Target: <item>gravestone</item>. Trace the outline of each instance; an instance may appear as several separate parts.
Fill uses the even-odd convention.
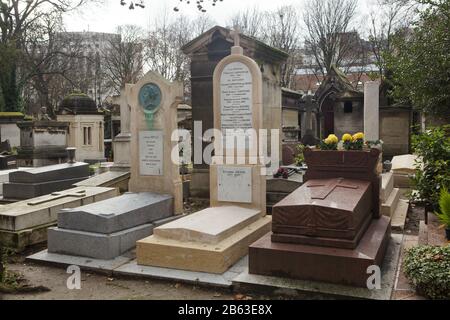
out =
[[[393,172],[394,178],[394,186],[397,188],[411,188],[412,184],[412,178],[416,172],[417,162],[421,160],[417,156],[409,154],[405,154],[407,155],[402,155],[393,157],[392,162],[392,167],[391,171]]]
[[[113,142],[114,146],[114,165],[112,169],[114,171],[130,171],[130,156],[131,144],[130,121],[130,116],[131,112],[130,107],[126,99],[125,88],[120,91],[121,92],[119,100],[120,108],[120,118],[121,130],[120,134],[115,137]]]
[[[266,216],[266,184],[264,172],[264,160],[251,154],[244,144],[233,146],[221,143],[223,139],[215,137],[215,152],[210,169],[210,193],[211,207],[157,228],[152,236],[137,242],[137,264],[142,265],[222,274],[248,252],[248,245],[269,231],[271,218]],[[236,33],[235,44],[230,55],[219,63],[214,72],[214,129],[253,129],[258,130],[262,128],[262,74],[255,61],[243,55],[243,50],[239,45],[239,38]],[[258,143],[258,139],[252,141]]]
[[[150,192],[170,194],[174,197],[174,209],[176,214],[183,213],[183,201],[182,184],[178,165],[172,158],[172,152],[176,147],[177,141],[172,141],[172,134],[177,128],[177,107],[183,98],[183,85],[178,82],[170,82],[154,72],[148,72],[136,85],[126,85],[127,100],[131,107],[131,176],[129,186],[129,192]]]
[[[369,151],[323,151],[307,149],[304,154],[308,169],[305,178],[309,181],[273,207],[272,233],[268,234],[250,246],[249,255],[249,274],[272,276],[317,281],[362,287],[366,287],[368,277],[367,268],[375,265],[381,268],[390,238],[391,218],[380,215],[380,174],[377,169],[380,161],[380,152],[377,148]]]
[[[173,197],[166,195],[159,195],[152,193],[128,193],[118,197],[76,208],[61,210],[58,216],[58,226],[48,230],[48,252],[88,257],[106,260],[113,259],[135,247],[136,241],[152,234],[155,222],[162,221],[173,216]]]
[[[66,151],[67,145],[67,135],[69,128],[69,123],[49,120],[41,120],[37,121],[26,121],[18,122],[17,125],[20,129],[20,145],[17,156],[18,162],[18,166],[29,167],[38,167],[64,163],[67,159],[67,155]]]
[[[221,60],[230,55],[234,40],[231,30],[217,25],[182,47],[183,52],[189,56],[191,60],[190,64],[192,95],[192,121],[202,121],[202,130],[192,137],[195,145],[201,147],[202,151],[209,145],[202,140],[203,134],[208,130],[215,127],[214,122],[213,101],[214,97],[213,82],[213,74],[216,67]],[[244,51],[245,55],[257,61],[263,75],[262,93],[264,102],[263,111],[263,127],[267,129],[277,129],[281,131],[282,115],[281,72],[281,65],[289,58],[286,53],[248,36],[241,34],[240,45]],[[210,193],[209,186],[209,165],[203,161],[194,163],[191,185],[191,192],[194,197],[208,198]],[[281,141],[278,153],[281,154]]]
[[[7,246],[21,250],[30,245],[47,241],[47,228],[56,224],[58,211],[64,208],[73,208],[85,205],[117,196],[117,190],[113,188],[91,187],[77,187],[72,189],[54,193],[35,198],[1,206],[0,215],[0,242]]]
[[[111,260],[134,248],[137,241],[151,235],[156,225],[160,225],[178,218],[183,211],[182,186],[177,163],[171,157],[172,150],[176,147],[176,141],[171,142],[172,132],[177,129],[176,115],[177,105],[182,100],[183,89],[181,83],[170,83],[154,72],[149,72],[136,84],[127,84],[125,99],[131,108],[131,151],[129,155],[131,167],[131,176],[129,184],[129,192],[119,197],[70,210],[62,210],[58,216],[58,227],[49,229],[48,252],[104,260]]]
[[[379,90],[380,84],[378,81],[367,81],[364,85],[364,132],[366,141],[375,141],[379,140],[380,136],[380,100],[379,96],[380,94]]]
[[[16,171],[9,174],[9,182],[3,184],[3,195],[4,199],[21,200],[37,197],[57,191],[69,189],[76,183],[89,178],[89,165],[81,162],[74,163],[67,163],[30,169],[25,171]]]

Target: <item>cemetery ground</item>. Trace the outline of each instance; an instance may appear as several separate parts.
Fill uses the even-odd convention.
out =
[[[228,289],[200,286],[193,284],[181,283],[145,278],[118,276],[87,271],[82,271],[81,290],[69,290],[66,286],[68,275],[65,268],[48,265],[39,265],[32,262],[26,261],[26,257],[46,248],[46,243],[30,247],[24,252],[9,257],[7,267],[9,271],[15,273],[18,278],[18,286],[23,288],[16,292],[0,293],[0,300],[50,300],[54,299],[85,300],[199,300],[254,300],[277,299],[317,299],[321,297],[287,291],[269,293],[265,292],[239,293]],[[424,221],[424,212],[423,207],[412,205],[409,211],[404,231],[402,257],[405,250],[418,244],[420,221]],[[397,270],[396,283],[391,299],[396,300],[410,300],[425,299],[416,294],[401,271]],[[193,213],[207,206],[207,202],[192,202],[185,206],[186,212]],[[399,263],[399,268],[403,267]]]

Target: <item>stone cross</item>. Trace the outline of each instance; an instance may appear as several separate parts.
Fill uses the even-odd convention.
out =
[[[238,26],[235,26],[233,32],[232,32],[234,39],[234,45],[235,47],[239,47],[240,45],[240,31]]]
[[[327,184],[312,184],[308,185],[308,188],[322,187],[320,190],[318,195],[312,196],[310,197],[313,199],[325,200],[337,187],[341,187],[355,190],[358,189],[358,186],[343,183],[344,178],[334,179],[331,183]]]
[[[74,192],[68,191],[70,192],[56,192],[49,195],[49,198],[39,200],[30,202],[29,201],[28,205],[33,206],[49,202],[68,197],[81,198],[86,196],[86,192],[85,190],[81,190],[81,191]]]

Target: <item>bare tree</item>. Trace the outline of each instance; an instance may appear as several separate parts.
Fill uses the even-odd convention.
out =
[[[201,17],[191,20],[185,16],[180,16],[174,21],[170,21],[169,16],[165,14],[155,21],[154,27],[149,31],[145,41],[146,60],[150,69],[159,73],[164,77],[170,80],[176,80],[185,82],[187,89],[188,85],[190,71],[189,68],[189,58],[181,51],[181,47],[205,31],[213,26],[213,21],[207,17]]]
[[[293,88],[293,79],[295,72],[300,65],[302,60],[300,52],[300,23],[299,25],[300,18],[297,10],[292,6],[285,6],[279,8],[274,12],[266,14],[267,25],[263,31],[264,33],[262,39],[266,41],[268,44],[289,54],[288,61],[282,65],[281,72],[281,83],[282,87]]]
[[[6,55],[0,52],[3,57],[9,57],[8,61],[3,61],[0,67],[0,72],[3,76],[0,79],[0,91],[2,95],[2,99],[10,111],[14,111],[19,109],[19,98],[22,88],[19,87],[17,79],[20,78],[20,66],[17,61],[26,45],[26,32],[36,26],[38,21],[45,16],[55,12],[64,13],[79,7],[88,1],[86,0],[26,0],[0,0],[0,51],[7,52],[14,50],[14,54],[10,54]]]
[[[24,99],[27,104],[27,111],[30,113],[36,113],[41,107],[45,106],[52,117],[60,99],[72,91],[75,85],[73,76],[78,71],[79,61],[83,59],[83,54],[81,51],[81,46],[62,36],[64,31],[61,13],[55,11],[45,15],[33,23],[30,28],[25,31],[22,36],[26,45],[22,48],[22,58],[20,62],[20,87],[25,88],[24,93]]]
[[[265,23],[265,18],[267,13],[262,11],[256,7],[248,8],[244,11],[238,12],[231,17],[228,23],[229,27],[238,27],[241,33],[251,37],[259,39],[263,38],[264,34],[263,30]]]
[[[409,0],[378,0],[378,4],[376,12],[371,12],[370,16],[371,22],[371,26],[369,36],[369,42],[371,46],[371,50],[376,60],[380,77],[384,78],[386,73],[383,55],[385,53],[392,53],[393,47],[393,38],[397,31],[408,26],[414,18],[414,10],[417,4]]]
[[[307,30],[306,41],[306,45],[313,55],[319,71],[324,74],[329,71],[333,65],[340,67],[354,56],[356,42],[354,37],[349,33],[356,9],[357,0],[325,0],[321,1],[309,0],[306,5],[304,16],[304,22]]]
[[[120,90],[124,87],[126,83],[135,83],[142,74],[143,72],[143,53],[144,49],[143,44],[143,32],[141,28],[133,25],[126,25],[117,28],[117,32],[121,36],[110,41],[108,48],[104,49],[102,53],[104,74],[109,81],[107,82],[109,87],[114,89],[116,93],[120,93]]]

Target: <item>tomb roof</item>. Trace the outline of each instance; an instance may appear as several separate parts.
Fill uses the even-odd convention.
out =
[[[286,52],[282,51],[254,38],[240,33],[240,45],[246,50],[255,52],[255,58],[258,59],[260,58],[272,63],[280,63],[286,61],[289,56]],[[186,44],[181,48],[184,53],[188,55],[196,53],[206,47],[219,38],[229,43],[231,47],[234,43],[234,39],[232,30],[220,26],[216,26],[212,28]]]
[[[59,106],[58,114],[100,114],[98,109],[94,100],[87,95],[82,93],[72,93],[65,97]]]

